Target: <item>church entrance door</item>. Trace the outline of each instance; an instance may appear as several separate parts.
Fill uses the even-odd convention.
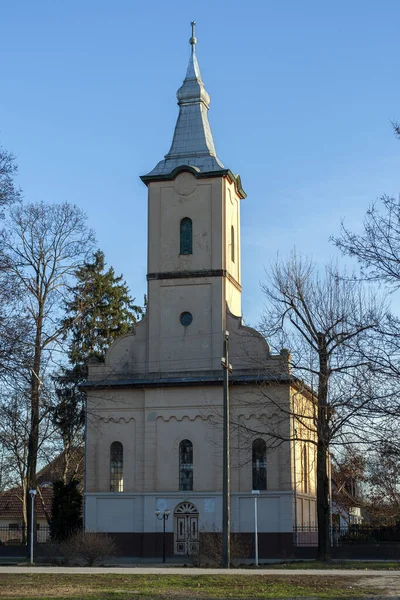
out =
[[[174,553],[177,555],[189,555],[196,554],[198,551],[199,542],[198,521],[198,510],[191,502],[183,502],[175,508],[174,515]]]

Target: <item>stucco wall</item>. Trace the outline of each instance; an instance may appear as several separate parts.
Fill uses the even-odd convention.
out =
[[[86,496],[86,528],[92,531],[117,532],[153,532],[162,531],[162,523],[158,521],[155,512],[160,504],[172,512],[166,523],[166,531],[172,533],[174,529],[174,509],[184,500],[188,500],[195,505],[199,513],[199,531],[221,531],[222,523],[222,499],[220,494],[189,494],[184,495],[170,494],[155,495],[106,494],[100,495],[90,494]],[[292,494],[276,493],[263,493],[258,499],[258,527],[260,532],[292,532]],[[231,524],[232,532],[254,532],[254,497],[249,494],[233,494],[231,498]]]
[[[217,386],[169,387],[94,391],[88,393],[88,416],[86,470],[86,491],[91,492],[108,492],[110,488],[110,447],[113,441],[122,442],[124,450],[124,491],[129,493],[161,490],[170,492],[179,491],[179,443],[184,439],[192,440],[194,459],[194,491],[221,491],[222,480],[222,385]],[[270,446],[268,432],[274,431],[288,438],[288,422],[282,419],[276,405],[289,406],[289,386],[270,384],[267,395],[256,386],[231,386],[232,419],[231,434],[232,492],[249,491],[252,486],[252,468],[251,463],[252,441],[257,437],[264,437]],[[289,443],[281,443],[278,447],[267,451],[267,490],[291,490]],[[273,403],[267,401],[272,393]]]

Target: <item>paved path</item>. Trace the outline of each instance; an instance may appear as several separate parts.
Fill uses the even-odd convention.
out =
[[[0,566],[0,573],[62,573],[69,574],[73,573],[82,574],[98,573],[127,574],[141,574],[192,575],[245,575],[254,576],[259,575],[306,576],[313,575],[335,577],[349,576],[350,577],[372,577],[383,578],[392,577],[399,581],[399,594],[400,592],[400,571],[365,570],[327,569],[262,569],[240,569],[236,568],[226,569],[183,567],[172,567],[160,565],[161,566],[137,567],[124,566],[116,567],[87,567],[19,566]]]

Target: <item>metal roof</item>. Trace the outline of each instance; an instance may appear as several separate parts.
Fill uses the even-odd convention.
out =
[[[223,385],[223,375],[221,370],[221,373],[211,375],[203,374],[199,374],[196,376],[188,376],[184,377],[180,376],[159,376],[161,377],[151,376],[148,378],[141,377],[128,379],[108,379],[97,381],[87,381],[80,386],[83,390],[95,388],[100,389],[108,389],[122,387],[142,388],[147,387],[166,387],[187,386],[210,385]],[[231,385],[241,385],[271,383],[287,384],[296,383],[294,379],[287,375],[274,375],[266,373],[261,374],[237,375],[231,375],[229,379]]]
[[[194,33],[194,22],[192,22],[192,36],[189,41],[192,49],[184,82],[177,92],[177,96],[179,108],[179,113],[170,150],[165,156],[146,177],[169,175],[176,168],[182,166],[191,166],[201,173],[224,171],[224,166],[217,157],[212,134],[208,119],[208,113],[210,101],[210,97],[205,88],[203,83],[195,50],[196,40]]]

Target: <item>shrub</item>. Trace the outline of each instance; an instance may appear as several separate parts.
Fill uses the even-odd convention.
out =
[[[43,552],[46,558],[50,560],[53,564],[65,566],[73,564],[78,564],[86,566],[92,566],[101,562],[105,557],[117,555],[117,547],[112,537],[102,532],[78,531],[69,538],[59,542],[54,541],[43,545]]]
[[[117,547],[112,536],[102,532],[79,531],[72,536],[66,541],[61,544],[62,552],[64,556],[69,556],[69,562],[74,557],[81,563],[86,566],[92,566],[102,561],[105,557],[117,555]]]
[[[222,563],[222,532],[200,532],[199,539],[199,549],[197,553],[192,556],[193,564],[200,567],[220,567]],[[253,538],[251,534],[231,533],[231,541],[230,545],[231,563],[237,563],[241,559],[251,558],[253,549]]]

